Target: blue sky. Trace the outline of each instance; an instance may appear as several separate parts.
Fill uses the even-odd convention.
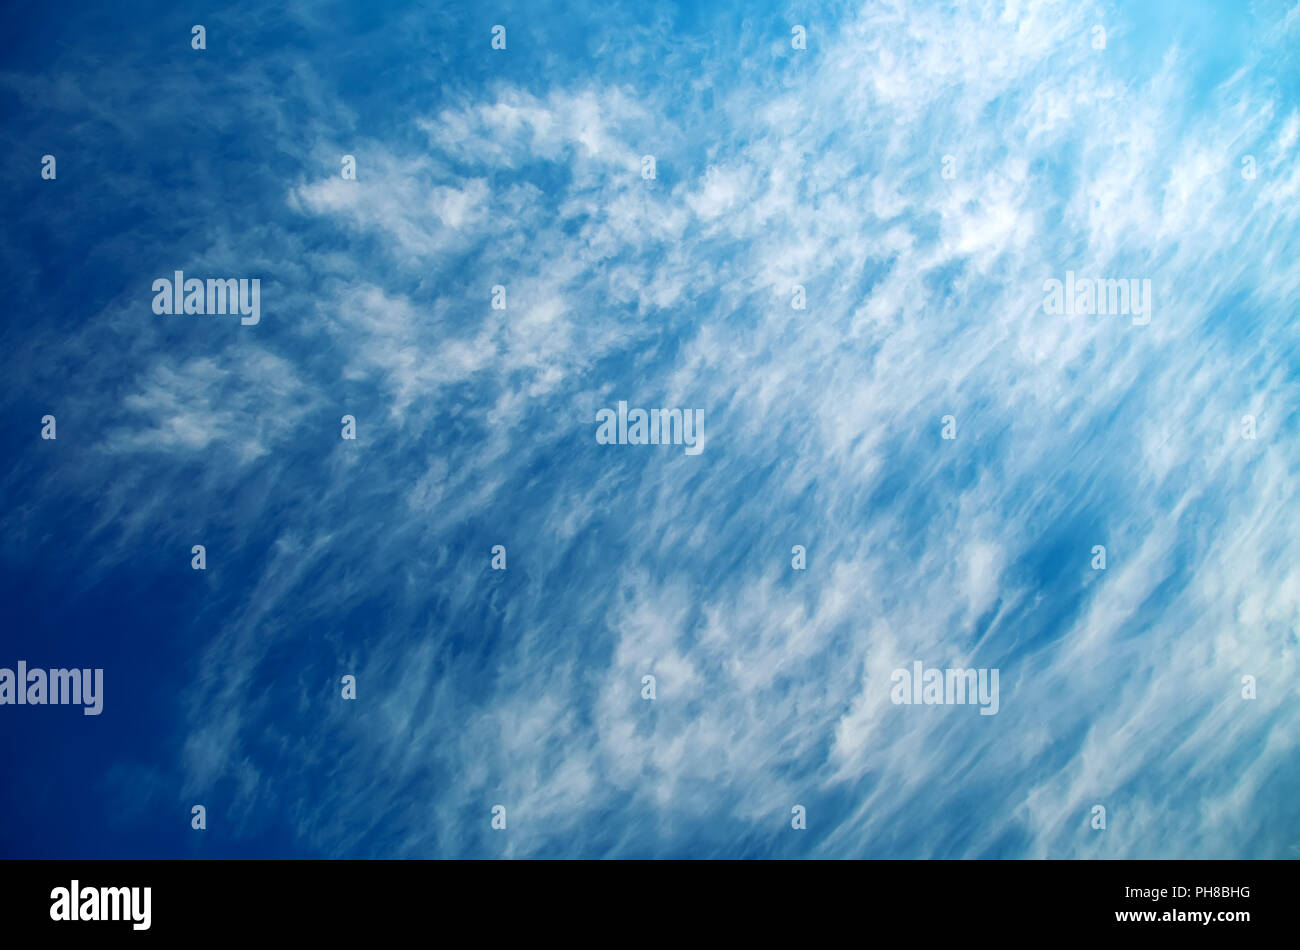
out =
[[[0,342],[2,665],[104,667],[104,714],[57,707],[0,707],[0,854],[12,857],[1295,857],[1300,854],[1297,675],[1300,621],[1296,474],[1300,8],[1293,3],[1007,3],[566,5],[292,4],[195,11],[168,5],[49,5],[8,10],[0,72],[3,335]],[[890,672],[913,663],[1001,670],[1000,712],[891,704]],[[261,322],[152,313],[153,280],[186,275],[261,278]],[[596,411],[618,404],[702,408],[707,449],[596,444]],[[1066,273],[1153,281],[1153,319],[1043,313],[1043,283]],[[191,545],[207,547],[207,571],[190,570]],[[507,546],[508,570],[490,570],[494,544]],[[43,414],[57,416],[57,440],[39,438]],[[357,440],[340,439],[342,414],[357,417]],[[494,804],[508,807],[507,830],[489,827]],[[207,807],[208,828],[190,828],[191,805]],[[192,24],[206,26],[207,49],[190,49]],[[340,697],[342,675],[357,676],[357,700]],[[792,805],[807,807],[807,830],[791,829]],[[40,178],[42,155],[56,155],[57,179]]]

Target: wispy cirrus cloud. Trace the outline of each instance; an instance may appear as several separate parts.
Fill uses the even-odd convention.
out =
[[[68,404],[90,406],[107,387],[119,397],[85,472],[59,476],[58,493],[84,499],[106,478],[163,480],[168,503],[139,506],[125,552],[148,524],[179,540],[201,511],[233,552],[202,611],[202,658],[182,698],[178,758],[153,765],[187,799],[208,795],[250,835],[276,811],[299,848],[341,855],[721,855],[1125,857],[1263,856],[1282,853],[1284,827],[1300,597],[1294,554],[1294,269],[1297,112],[1268,71],[1294,68],[1275,39],[1239,51],[1243,68],[1194,86],[1205,49],[1146,36],[1122,12],[1054,4],[869,5],[811,24],[809,50],[792,51],[785,17],[748,21],[727,45],[683,40],[663,54],[671,84],[577,64],[458,85],[429,108],[402,101],[360,123],[289,50],[230,78],[265,110],[264,76],[290,67],[301,94],[269,122],[294,169],[265,183],[268,205],[234,211],[228,240],[189,234],[187,252],[214,261],[258,259],[281,288],[257,333],[208,334],[111,312],[139,335],[116,365],[89,363]],[[709,447],[699,458],[596,446],[594,412],[624,399],[705,408]],[[892,705],[889,672],[912,661],[1002,669],[1000,713]],[[1152,278],[1157,310],[1145,328],[1117,318],[1043,314],[1043,281],[1067,271]],[[337,699],[341,672],[358,675],[358,702]],[[792,804],[809,806],[809,832],[789,831]],[[357,442],[337,439],[341,413],[358,416]],[[511,810],[507,835],[487,826],[494,803]],[[86,345],[75,337],[41,343],[42,357]],[[488,550],[507,545],[509,570],[490,572]],[[1095,802],[1112,815],[1105,833],[1087,826]],[[1259,699],[1240,699],[1241,675],[1259,677]],[[357,155],[357,181],[338,176],[341,154]],[[791,570],[791,545],[807,545],[808,571]],[[1090,570],[1092,545],[1108,546],[1108,570]],[[1242,415],[1258,418],[1257,440],[1240,438]],[[408,76],[433,75],[438,66],[404,61]],[[1262,169],[1253,181],[1239,173],[1248,152]],[[644,674],[657,678],[655,701],[640,698]],[[657,178],[641,178],[643,154],[657,157]],[[1107,48],[1090,43],[1096,22],[1108,25]],[[507,287],[506,310],[489,305],[496,284]],[[939,438],[949,413],[958,438]]]

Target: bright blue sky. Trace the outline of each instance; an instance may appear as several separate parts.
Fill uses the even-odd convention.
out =
[[[0,706],[0,855],[37,857],[346,856],[1296,857],[1299,853],[1300,534],[1296,518],[1300,8],[1293,3],[1008,3],[572,7],[564,4],[295,4],[196,12],[170,5],[44,5],[7,12],[0,64],[3,327],[0,345],[3,629],[0,665],[104,667],[105,711]],[[151,283],[174,272],[262,279],[261,323],[153,314]],[[1001,711],[891,705],[889,674],[912,663],[1001,669]],[[596,445],[594,413],[618,402],[704,409],[706,450]],[[1042,281],[1066,273],[1153,280],[1153,320],[1043,314]],[[189,570],[191,544],[207,545],[208,571]],[[491,545],[507,545],[508,571],[489,570]],[[358,676],[358,701],[339,698],[342,674]],[[38,438],[43,413],[57,415],[58,440]],[[357,416],[358,440],[338,438],[343,413]],[[208,830],[189,829],[193,803],[208,807]],[[794,803],[808,807],[808,831],[789,829]],[[1092,545],[1107,545],[1108,570],[1089,569]],[[791,545],[808,546],[808,570],[791,570]],[[489,829],[495,803],[508,806],[508,830]],[[489,308],[492,285],[508,287],[508,310]],[[357,181],[340,179],[341,155],[357,156]],[[1104,833],[1087,825],[1094,803],[1109,810]],[[808,28],[808,50],[790,49],[791,25]],[[207,27],[207,50],[190,49],[191,24]],[[490,50],[495,23],[507,26],[508,50]],[[658,699],[640,699],[643,674],[657,676]],[[807,286],[807,310],[790,309],[794,283]],[[1242,415],[1257,417],[1258,439],[1240,438]],[[55,182],[38,174],[45,153],[58,158]],[[938,438],[950,412],[959,438]]]

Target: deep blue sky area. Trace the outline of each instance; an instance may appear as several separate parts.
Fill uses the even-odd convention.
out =
[[[469,857],[1295,858],[1300,855],[1300,566],[1297,475],[1300,144],[1300,7],[1293,2],[870,2],[859,4],[241,4],[196,10],[155,3],[14,5],[0,30],[0,493],[0,667],[103,669],[103,711],[0,703],[0,858]],[[259,281],[259,316],[156,313],[155,280],[188,277]],[[604,444],[598,414],[619,406],[700,411],[702,444]],[[998,704],[898,702],[893,681],[914,665],[998,673]],[[1045,299],[1068,276],[1148,288],[1145,312],[1054,312]]]

